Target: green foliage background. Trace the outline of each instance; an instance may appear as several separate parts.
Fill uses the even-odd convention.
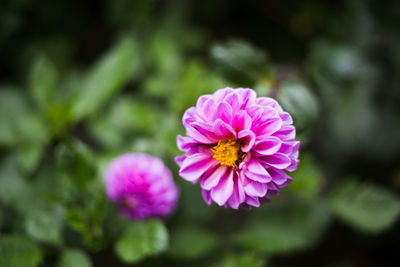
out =
[[[202,266],[398,266],[397,252],[400,235],[399,215],[400,211],[400,37],[397,1],[227,1],[162,1],[150,0],[57,1],[9,0],[0,3],[0,266],[63,266]],[[180,121],[184,110],[193,105],[199,96],[225,86],[254,88],[260,96],[273,96],[292,114],[301,144],[300,166],[292,175],[295,181],[272,201],[250,211],[235,211],[205,204],[201,198],[199,187],[179,179],[173,157],[180,154],[175,145],[175,135],[185,133]],[[120,215],[104,195],[103,173],[110,160],[117,155],[128,151],[143,152],[162,158],[171,169],[182,193],[176,212],[165,221],[151,220],[139,222],[129,221]]]

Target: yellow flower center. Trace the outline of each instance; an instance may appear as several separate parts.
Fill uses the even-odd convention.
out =
[[[241,161],[245,158],[246,154],[240,150],[241,144],[233,140],[227,139],[229,140],[220,140],[217,145],[212,148],[211,149],[214,154],[213,158],[219,160],[221,165],[224,165],[232,167],[237,168]]]

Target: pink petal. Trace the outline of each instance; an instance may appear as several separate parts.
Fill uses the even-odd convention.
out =
[[[293,120],[289,113],[285,112],[281,113],[280,112],[280,116],[284,124],[292,124],[293,122]]]
[[[208,135],[213,135],[213,129],[212,125],[211,125],[207,123],[201,122],[195,121],[197,122],[192,122],[190,126],[194,127],[195,128],[203,133],[207,134]]]
[[[230,197],[232,195],[233,189],[233,172],[232,170],[228,172],[220,179],[220,180],[219,184],[211,190],[211,197],[218,205],[223,206]]]
[[[183,116],[182,119],[183,124],[185,128],[189,126],[192,122],[196,121],[195,117],[196,109],[195,107],[191,107],[185,111]]]
[[[231,207],[234,209],[238,209],[241,203],[243,203],[245,199],[245,194],[243,186],[238,177],[237,176],[235,180],[234,178],[234,188],[232,196],[230,197],[228,202],[230,207]]]
[[[287,155],[279,153],[276,153],[276,154],[268,156],[264,156],[259,158],[264,163],[270,166],[274,167],[278,169],[284,169],[290,166],[291,162],[290,158]]]
[[[186,180],[191,182],[196,183],[202,174],[210,168],[214,167],[215,166],[220,163],[218,161],[212,158],[212,154],[198,153],[197,153],[187,157],[183,162],[179,172],[179,175]]]
[[[243,152],[249,152],[252,148],[255,142],[256,138],[255,134],[250,130],[243,130],[238,133],[238,139],[239,139],[244,142],[244,144],[241,148]]]
[[[213,118],[214,121],[218,119],[220,119],[227,123],[230,123],[231,118],[232,114],[232,110],[231,106],[227,103],[223,102],[221,102],[217,107],[214,113]]]
[[[259,160],[251,159],[247,164],[247,170],[245,173],[245,175],[246,177],[259,182],[263,182],[263,183],[271,181],[272,178],[268,172],[262,164],[257,161]]]
[[[280,188],[273,182],[271,182],[267,184],[268,188],[268,191],[274,193],[275,195],[279,195]]]
[[[216,108],[216,106],[215,102],[212,98],[208,98],[205,102],[198,105],[197,110],[199,114],[206,122],[211,123],[213,122],[212,117],[213,114]]]
[[[191,125],[186,128],[187,132],[187,135],[191,137],[195,140],[201,143],[206,144],[212,144],[217,143],[219,139],[217,138],[213,132],[209,130],[209,125],[199,122],[193,122],[192,125]]]
[[[237,91],[233,91],[233,92],[226,96],[224,100],[224,101],[228,103],[232,108],[233,113],[236,113],[240,108],[241,103],[240,100],[240,96],[235,92]]]
[[[245,203],[249,205],[249,206],[258,207],[260,206],[260,203],[258,198],[254,197],[247,196]]]
[[[201,189],[202,196],[205,202],[209,205],[211,205],[212,201],[210,194],[210,191],[202,190]]]
[[[257,154],[264,155],[270,155],[274,154],[279,151],[280,148],[282,143],[280,139],[276,137],[272,136],[266,138],[265,139],[257,144],[253,149]]]
[[[283,111],[281,107],[275,99],[267,97],[259,97],[258,99],[257,97],[256,103],[261,105],[271,107],[280,112],[284,112]]]
[[[274,133],[274,136],[276,136],[282,139],[283,140],[289,140],[294,139],[296,134],[295,127],[291,125],[287,125],[285,126],[284,126],[278,131]]]
[[[299,160],[295,159],[297,160],[292,160],[292,162],[289,167],[286,168],[286,170],[291,172],[297,169],[298,163],[299,165]]]
[[[285,184],[287,180],[291,178],[283,171],[278,169],[272,168],[271,169],[270,167],[269,172],[272,178],[272,180],[275,184],[280,185]]]
[[[224,98],[232,92],[235,90],[229,87],[225,87],[225,88],[218,90],[212,95],[213,98],[216,102],[220,102],[224,100]]]
[[[274,118],[280,118],[279,113],[276,109],[268,106],[263,106],[263,120],[266,120]]]
[[[241,96],[242,102],[243,102],[241,108],[241,109],[245,109],[248,107],[249,103],[253,103],[253,100],[254,102],[256,98],[256,94],[254,90],[247,88],[239,88],[236,90],[239,96]]]
[[[282,121],[279,117],[277,118],[273,118],[266,120],[263,124],[258,126],[257,133],[257,135],[262,136],[268,136],[273,134],[280,130],[282,126]]]
[[[296,141],[285,141],[287,142],[283,142],[278,152],[281,153],[289,155],[292,154],[294,148],[296,144]]]
[[[291,157],[296,158],[297,160],[299,153],[300,142],[298,140],[296,143],[295,141],[295,145],[294,143],[292,154]]]
[[[202,107],[207,100],[211,99],[211,95],[207,94],[205,95],[203,95],[199,97],[196,103],[196,108],[198,109]]]
[[[244,189],[246,193],[247,194],[254,197],[264,197],[267,192],[268,188],[266,183],[260,183],[255,181],[249,180],[249,181],[244,187]]]
[[[247,113],[245,110],[241,110],[233,117],[232,122],[232,127],[238,132],[242,130],[249,130],[251,127],[252,122],[251,118]]]
[[[205,174],[201,180],[201,188],[206,190],[210,190],[216,186],[220,180],[225,174],[229,167],[221,165],[220,166],[216,168],[217,169],[211,171],[211,173],[205,173]]]
[[[178,148],[182,151],[186,151],[190,149],[194,144],[196,144],[195,140],[193,138],[179,135],[177,137],[177,144]]]
[[[290,184],[293,180],[293,178],[289,176],[288,175],[286,182],[283,183],[277,186],[281,189],[285,187]]]
[[[186,155],[180,155],[182,156],[177,156],[174,158],[176,163],[177,163],[177,164],[180,168],[183,162],[186,158]]]
[[[216,135],[217,136],[221,139],[225,139],[236,138],[236,133],[233,128],[222,120],[221,119],[217,119],[214,124],[213,130]]]
[[[262,107],[262,106],[255,105],[246,109],[246,111],[248,114],[252,119],[252,130],[255,130],[257,127],[259,122],[262,117],[264,110]]]

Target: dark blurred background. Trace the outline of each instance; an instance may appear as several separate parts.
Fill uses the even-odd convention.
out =
[[[398,252],[400,240],[400,61],[400,2],[395,0],[379,1],[319,1],[315,0],[293,1],[210,1],[105,0],[101,1],[51,0],[0,0],[0,266],[188,266],[371,266],[399,266]],[[180,121],[184,110],[195,104],[198,96],[226,86],[254,88],[259,96],[274,97],[292,114],[301,145],[300,166],[293,174],[294,182],[271,202],[250,211],[235,211],[205,204],[201,198],[199,187],[180,180],[173,158],[180,153],[175,144],[175,135],[185,133]],[[145,152],[162,158],[171,169],[182,194],[176,213],[165,221],[130,222],[120,215],[105,197],[102,179],[103,170],[112,157],[127,151]]]

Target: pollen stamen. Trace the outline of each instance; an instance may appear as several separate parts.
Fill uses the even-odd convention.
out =
[[[213,157],[214,158],[220,161],[220,164],[223,165],[232,167],[237,168],[240,163],[245,157],[245,153],[241,151],[241,145],[239,142],[235,142],[235,140],[229,139],[227,140],[220,140],[217,145],[212,148],[211,149],[214,154]]]

